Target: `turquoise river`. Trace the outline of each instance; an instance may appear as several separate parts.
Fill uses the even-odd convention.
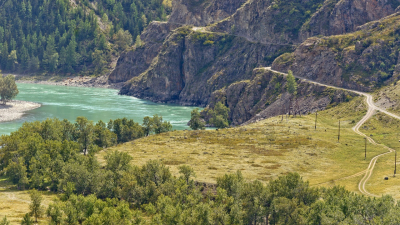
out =
[[[195,108],[175,105],[161,104],[154,103],[132,97],[118,95],[118,90],[101,88],[72,87],[35,84],[25,84],[19,83],[18,88],[20,92],[16,99],[20,100],[36,102],[42,104],[42,107],[26,112],[25,116],[18,120],[10,122],[0,123],[0,135],[8,134],[16,130],[25,122],[29,122],[38,120],[41,121],[47,118],[52,118],[67,119],[73,122],[79,116],[84,116],[95,122],[102,119],[105,123],[110,120],[124,117],[132,119],[136,122],[142,123],[143,117],[157,114],[163,116],[164,121],[170,121],[174,129],[179,130],[188,129],[187,123],[190,119],[190,112]]]

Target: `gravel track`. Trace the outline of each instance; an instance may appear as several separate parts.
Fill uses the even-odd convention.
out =
[[[372,138],[359,131],[359,128],[369,119],[374,115],[377,110],[387,115],[396,119],[400,120],[400,116],[396,115],[376,106],[374,103],[372,95],[363,92],[332,86],[317,82],[301,77],[295,76],[295,78],[311,83],[318,85],[336,89],[344,90],[358,94],[364,96],[368,107],[368,110],[365,116],[352,128],[354,132],[366,138],[371,144],[380,146],[388,151],[384,153],[378,155],[372,158],[367,169],[366,170],[344,178],[340,178],[337,180],[360,176],[360,173],[365,173],[364,177],[360,181],[358,185],[358,189],[362,194],[374,197],[380,197],[367,191],[365,186],[372,175],[375,166],[378,159],[382,156],[395,152],[395,150],[384,145],[376,143]],[[264,67],[264,69],[287,76],[288,74],[277,71],[271,69],[271,67]]]

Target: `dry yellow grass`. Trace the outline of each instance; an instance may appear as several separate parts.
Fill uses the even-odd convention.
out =
[[[382,194],[386,194],[391,195],[397,199],[400,199],[400,192],[398,188],[400,183],[400,176],[393,177],[394,173],[395,165],[395,155],[393,152],[378,159],[373,175],[368,183],[367,188],[369,190],[373,193]],[[400,121],[390,117],[382,113],[378,113],[366,123],[360,131],[372,137],[376,142],[384,144],[389,147],[396,150],[400,150],[400,144],[399,140],[400,136]],[[385,176],[389,178],[389,180],[384,180]],[[400,164],[396,165],[400,167]],[[400,159],[396,161],[400,161]]]
[[[16,189],[15,186],[10,183],[6,178],[2,177],[0,180],[0,219],[3,219],[5,215],[9,221],[13,224],[20,224],[23,217],[26,213],[29,213],[29,209],[30,199],[29,191],[21,191]],[[44,200],[42,204],[47,209],[48,204],[57,196],[46,192],[42,192]],[[42,218],[37,221],[41,224],[48,224],[48,218]]]
[[[281,117],[272,118],[246,126],[220,130],[194,131],[176,131],[159,135],[155,135],[111,148],[98,154],[101,162],[107,151],[117,150],[125,152],[133,156],[133,164],[142,165],[152,159],[159,159],[169,166],[174,175],[178,175],[178,165],[187,164],[193,167],[197,175],[197,180],[204,182],[215,183],[217,177],[240,169],[247,180],[257,179],[266,182],[288,172],[298,172],[314,186],[324,186],[343,185],[349,190],[357,192],[357,185],[363,175],[362,171],[366,169],[372,157],[386,151],[381,147],[368,144],[368,155],[365,161],[364,156],[364,139],[352,131],[352,127],[365,115],[366,108],[361,97],[348,103],[344,103],[339,106],[319,113],[317,130],[314,129],[315,114],[306,116],[281,120]],[[341,122],[341,137],[340,142],[337,141],[339,118]],[[359,176],[352,176],[358,172]],[[379,182],[371,185],[380,185]],[[381,194],[378,189],[376,194]]]
[[[199,131],[176,131],[148,137],[107,149],[98,154],[99,160],[103,163],[106,152],[116,150],[126,152],[133,156],[133,164],[141,166],[151,159],[161,159],[171,170],[174,175],[178,175],[178,166],[185,164],[192,166],[196,172],[198,181],[216,183],[216,178],[224,174],[241,170],[247,180],[258,180],[265,182],[289,172],[298,172],[314,186],[326,186],[341,185],[354,192],[358,192],[357,186],[372,157],[386,151],[380,146],[374,146],[368,143],[367,160],[364,159],[364,139],[352,131],[351,127],[365,115],[366,108],[361,97],[352,101],[318,113],[318,128],[314,130],[315,114],[289,119],[278,117],[272,118],[250,125],[228,129]],[[29,212],[29,193],[25,191],[19,191],[3,177],[0,181],[0,217],[6,216],[14,224],[18,224],[25,213]],[[400,194],[398,190],[399,177],[393,177],[394,162],[393,153],[378,159],[373,175],[367,185],[367,190],[376,195],[389,194],[400,200]],[[397,133],[400,122],[378,113],[359,130],[371,136],[379,143],[383,143],[395,149],[400,148]],[[45,195],[44,205],[48,205],[56,195]],[[338,127],[338,120],[341,120],[341,135],[340,142],[337,141]],[[48,223],[47,219],[41,219],[40,224]],[[388,181],[383,180],[385,176],[390,176]]]

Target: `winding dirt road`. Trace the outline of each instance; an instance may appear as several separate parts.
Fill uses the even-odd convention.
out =
[[[364,96],[368,107],[368,110],[365,116],[353,127],[353,131],[367,139],[371,144],[375,145],[379,145],[388,150],[388,152],[380,154],[371,159],[368,168],[364,171],[358,173],[349,177],[352,177],[356,175],[360,175],[360,173],[365,173],[364,177],[360,181],[358,185],[358,189],[362,194],[370,196],[379,197],[376,195],[368,192],[365,187],[367,182],[370,178],[372,174],[377,161],[379,157],[383,156],[390,153],[395,152],[395,150],[388,147],[384,145],[376,143],[372,138],[359,131],[359,129],[366,121],[372,117],[377,110],[387,115],[400,120],[400,116],[396,115],[376,106],[374,103],[372,95],[366,93],[348,89],[333,86],[324,84],[317,82],[301,77],[295,76],[295,78],[311,83],[318,85],[337,89],[344,90],[358,94]],[[271,69],[271,67],[264,67],[263,69],[269,70],[273,72],[287,76],[288,74],[277,71]]]

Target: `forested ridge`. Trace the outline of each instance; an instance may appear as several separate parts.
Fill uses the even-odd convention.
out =
[[[44,0],[1,0],[0,5],[0,69],[7,72],[31,73],[35,72],[82,73],[90,71],[100,75],[111,61],[113,56],[117,55],[131,45],[134,40],[152,20],[165,20],[170,7],[163,5],[162,0],[118,0],[78,1],[58,0],[54,1]]]

